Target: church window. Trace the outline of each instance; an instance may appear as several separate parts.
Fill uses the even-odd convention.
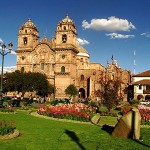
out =
[[[21,67],[21,73],[25,72],[24,71],[24,67]]]
[[[61,68],[61,72],[65,72],[65,67],[63,65]]]
[[[85,80],[84,79],[84,75],[81,75],[81,81]]]
[[[25,58],[25,56],[20,57],[22,58],[23,61]]]
[[[23,40],[25,46],[27,43],[27,37],[24,37]]]
[[[41,63],[41,70],[44,70],[44,63]]]
[[[65,34],[63,35],[62,36],[62,42],[65,43],[66,43],[67,39],[67,35]]]
[[[27,33],[27,30],[25,30],[25,33]]]
[[[80,58],[80,62],[83,62],[83,58]]]
[[[52,69],[54,72],[55,65],[56,64],[52,64]]]
[[[64,26],[64,30],[66,30],[66,26]]]

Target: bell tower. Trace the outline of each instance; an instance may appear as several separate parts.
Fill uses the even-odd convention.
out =
[[[27,22],[22,25],[19,30],[18,37],[18,47],[16,51],[17,57],[17,70],[21,70],[22,72],[26,71],[30,71],[31,66],[30,65],[31,62],[30,61],[31,53],[33,49],[33,48],[38,42],[39,35],[38,37],[39,32],[34,24],[33,22],[32,24],[30,17]]]
[[[57,24],[56,35],[56,44],[70,44],[77,45],[77,36],[75,24],[69,17],[67,14],[66,18],[65,18],[60,22]]]
[[[35,43],[37,43],[39,37],[38,35],[39,33],[35,25],[32,23],[30,17],[27,22],[20,27],[18,35],[18,50],[17,48],[18,52],[20,50],[27,51],[25,50],[30,51],[31,51]]]
[[[56,97],[60,96],[60,98],[66,96],[64,92],[67,87],[71,84],[75,84],[76,74],[77,65],[76,62],[76,58],[79,51],[78,52],[77,45],[78,47],[77,38],[77,33],[76,29],[75,24],[69,17],[68,14],[65,18],[60,21],[57,25],[55,39],[55,49],[54,47],[55,53],[55,86],[57,90],[56,91]]]

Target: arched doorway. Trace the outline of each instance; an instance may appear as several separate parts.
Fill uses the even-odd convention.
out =
[[[146,95],[145,98],[145,100],[150,100],[150,95]]]
[[[85,89],[84,88],[80,88],[79,91],[79,98],[85,98]]]

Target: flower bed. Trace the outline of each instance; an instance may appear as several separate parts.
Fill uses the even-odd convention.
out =
[[[37,112],[39,113],[37,114],[44,115],[56,118],[67,119],[80,121],[84,121],[86,122],[90,121],[90,119],[93,115],[94,114],[95,114],[97,108],[95,107],[91,107],[93,106],[86,105],[82,103],[76,103],[72,104],[64,104],[52,106],[53,105],[47,105],[39,108]]]
[[[141,115],[141,124],[144,125],[150,125],[150,107],[149,107],[145,105],[137,105],[136,107],[138,108]],[[128,105],[130,106],[124,106],[121,110],[122,115],[124,115],[129,112],[132,108],[132,105]]]
[[[143,105],[139,105],[138,108],[140,112],[141,116],[141,124],[144,125],[150,125],[150,107]]]
[[[9,112],[14,112],[14,108],[10,106],[5,108],[0,108],[0,112],[6,112],[11,113]]]
[[[3,135],[1,136],[11,133],[13,133],[15,129],[14,124],[14,123],[12,120],[9,125],[5,120],[1,120],[3,121],[0,121],[0,135]]]

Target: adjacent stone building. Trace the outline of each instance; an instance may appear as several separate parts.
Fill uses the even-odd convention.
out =
[[[110,80],[118,80],[120,83],[119,91],[118,91],[119,93],[118,94],[123,97],[124,102],[125,101],[130,99],[129,92],[128,88],[131,83],[131,72],[129,70],[125,70],[120,67],[117,62],[117,60],[112,59],[112,62],[107,64],[107,66],[105,70],[105,77],[107,81]]]
[[[66,98],[67,96],[64,91],[70,84],[74,84],[78,88],[79,92],[78,98],[86,98],[90,96],[94,96],[94,91],[101,87],[98,81],[105,73],[105,69],[102,64],[96,63],[90,63],[89,55],[87,51],[83,47],[78,44],[77,36],[77,32],[75,24],[68,15],[57,24],[56,31],[56,35],[50,40],[45,37],[39,40],[39,32],[37,28],[34,23],[30,19],[20,27],[18,35],[18,47],[16,51],[17,55],[17,70],[26,71],[36,72],[40,72],[47,75],[49,82],[55,86],[56,90],[55,97],[58,98]]]
[[[149,70],[133,75],[132,78],[132,88],[134,100],[135,99],[141,100],[139,99],[146,100],[150,100],[150,70]]]

